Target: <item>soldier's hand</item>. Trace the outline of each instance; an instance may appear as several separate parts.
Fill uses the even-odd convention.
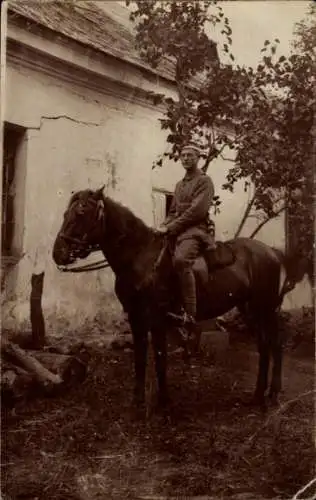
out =
[[[160,225],[158,229],[159,232],[163,234],[167,234],[168,233],[168,229],[167,226],[163,225]]]

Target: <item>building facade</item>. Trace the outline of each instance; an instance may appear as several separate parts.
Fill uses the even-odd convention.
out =
[[[102,10],[92,2],[58,3],[18,2],[7,6],[6,60],[2,190],[3,211],[2,216],[2,318],[4,328],[29,329],[29,301],[31,273],[45,272],[42,306],[48,332],[75,330],[101,324],[106,328],[122,311],[113,291],[114,276],[111,270],[79,274],[61,273],[56,268],[51,256],[53,243],[62,221],[63,213],[73,191],[90,187],[94,189],[104,184],[109,195],[129,207],[149,225],[158,225],[165,216],[175,183],[183,175],[179,163],[166,162],[163,167],[152,170],[152,164],[165,149],[166,137],[159,124],[163,109],[153,104],[149,93],[158,92],[175,97],[172,66],[167,60],[159,72],[148,68],[133,48],[133,35],[124,19],[128,19],[128,13],[120,6],[117,12],[113,6],[114,2],[103,3]],[[234,235],[247,202],[247,194],[240,184],[233,195],[221,189],[228,166],[217,158],[210,167],[209,172],[222,199],[222,209],[215,219],[218,239],[226,239]],[[258,235],[259,239],[281,248],[285,245],[284,218],[280,218],[266,225]],[[294,307],[309,303],[310,292],[303,282],[287,301],[284,307]],[[242,232],[247,235],[255,221],[251,219]]]

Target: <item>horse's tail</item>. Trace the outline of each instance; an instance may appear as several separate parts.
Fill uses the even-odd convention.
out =
[[[290,285],[288,263],[287,254],[280,249],[273,247],[273,251],[278,261],[280,270],[279,277],[278,299],[277,304],[278,310],[281,306],[284,298],[287,293],[293,289],[295,285],[294,286]]]
[[[273,247],[273,250],[280,264],[279,294],[278,302],[280,308],[286,294],[292,291],[299,282],[301,282],[305,274],[308,272],[307,267],[308,263],[306,258],[299,256],[295,253],[288,253],[281,250],[277,248]]]

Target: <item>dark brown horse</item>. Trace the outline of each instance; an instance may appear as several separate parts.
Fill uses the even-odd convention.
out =
[[[87,190],[77,192],[71,198],[53,248],[53,259],[58,266],[68,265],[78,258],[86,258],[93,248],[101,249],[116,277],[115,292],[128,315],[134,339],[135,385],[135,398],[138,404],[145,402],[145,381],[148,333],[151,332],[158,383],[158,392],[159,402],[163,404],[167,401],[166,367],[166,333],[168,329],[168,312],[177,310],[179,303],[177,281],[174,274],[171,252],[166,248],[164,236],[146,225],[128,209],[104,195],[103,189],[95,191]],[[213,319],[236,306],[240,308],[246,307],[255,320],[258,340],[259,360],[259,368],[255,393],[255,400],[260,403],[264,403],[268,382],[269,363],[271,355],[273,360],[272,378],[269,393],[270,398],[276,398],[281,388],[282,354],[282,344],[277,325],[277,310],[280,300],[279,295],[282,265],[282,254],[255,239],[239,238],[228,242],[235,255],[235,263],[209,273],[201,257],[196,266],[198,320]]]

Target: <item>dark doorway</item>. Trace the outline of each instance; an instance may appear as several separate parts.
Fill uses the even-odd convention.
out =
[[[172,202],[173,198],[173,195],[171,194],[165,194],[166,200],[166,215],[168,215]]]
[[[16,218],[15,209],[16,185],[15,187],[16,167],[17,169],[16,162],[17,152],[20,145],[24,138],[25,130],[24,128],[5,123],[4,127],[3,146],[3,166],[2,189],[2,209],[1,232],[1,246],[2,254],[6,256],[11,256],[13,252],[13,239],[14,235]]]

